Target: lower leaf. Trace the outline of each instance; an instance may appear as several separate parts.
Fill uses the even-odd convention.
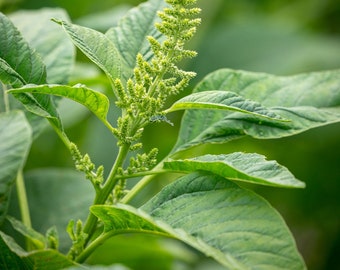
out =
[[[77,265],[72,262],[63,255],[57,251],[48,249],[29,252],[24,251],[21,247],[17,245],[15,241],[9,236],[1,232],[0,233],[0,248],[1,252],[0,259],[0,269],[25,269],[44,270],[56,270],[63,269],[67,267]]]
[[[104,233],[109,234],[135,232],[146,232],[167,235],[178,239],[197,249],[206,255],[211,257],[229,269],[305,269],[304,263],[296,248],[294,240],[283,220],[277,212],[263,199],[252,192],[244,189],[221,177],[208,173],[199,172],[185,176],[166,187],[139,210],[126,205],[106,206],[93,206],[91,210],[94,214],[104,221]]]

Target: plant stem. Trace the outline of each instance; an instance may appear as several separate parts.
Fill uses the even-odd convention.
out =
[[[32,228],[30,214],[28,204],[27,195],[24,180],[22,171],[20,170],[17,175],[16,182],[16,188],[17,192],[18,200],[21,216],[22,221],[25,226],[29,228]],[[26,246],[29,251],[32,247],[30,240],[26,237]]]
[[[144,177],[131,189],[127,195],[123,197],[123,198],[120,202],[124,204],[125,204],[131,201],[131,199],[135,197],[144,187],[150,183],[150,181],[158,174],[152,174],[153,171],[157,171],[163,167],[163,164],[164,160],[163,160],[155,166],[148,175]]]
[[[3,97],[5,109],[5,112],[9,112],[10,110],[10,106],[7,92],[6,91],[7,89],[5,85],[1,83],[1,84],[3,91]]]
[[[103,187],[96,195],[93,204],[94,205],[104,204],[114,187],[118,181],[119,180],[115,178],[115,176],[119,167],[121,167],[124,161],[129,149],[129,145],[128,144],[124,144],[119,150],[116,160],[106,181]],[[97,217],[90,212],[83,229],[83,232],[87,234],[88,236],[85,245],[88,243],[92,236],[95,231],[97,223]]]

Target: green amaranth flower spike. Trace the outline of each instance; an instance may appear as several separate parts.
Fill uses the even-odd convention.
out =
[[[200,13],[200,9],[189,7],[196,3],[196,0],[165,0],[170,5],[158,14],[162,21],[154,26],[167,38],[161,43],[149,35],[148,40],[154,56],[149,62],[145,60],[141,54],[137,54],[133,76],[124,84],[120,79],[116,79],[113,83],[117,97],[116,105],[122,109],[123,113],[118,121],[118,125],[114,132],[118,139],[118,146],[129,145],[134,150],[140,148],[141,144],[134,145],[134,143],[140,139],[144,127],[155,119],[161,119],[159,116],[165,115],[162,109],[167,98],[171,95],[177,94],[187,86],[189,82],[196,74],[192,72],[181,70],[176,64],[186,58],[191,58],[196,56],[196,52],[184,49],[185,43],[192,38],[196,31],[196,27],[200,24],[200,19],[195,17]]]

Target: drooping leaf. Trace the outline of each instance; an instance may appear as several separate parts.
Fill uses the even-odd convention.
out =
[[[83,85],[78,84],[73,86],[61,85],[28,85],[24,87],[16,89],[9,90],[8,92],[13,93],[32,93],[47,94],[65,97],[73,100],[85,106],[92,112],[102,121],[106,124],[108,124],[107,119],[107,115],[109,108],[109,101],[107,97],[103,94],[99,92],[93,90]]]
[[[260,139],[279,138],[297,134],[313,128],[337,122],[340,120],[340,88],[338,84],[340,77],[340,71],[328,71],[316,73],[309,73],[286,77],[282,77],[259,73],[222,69],[210,74],[195,88],[195,92],[201,92],[213,90],[232,91],[243,97],[260,103],[268,108],[272,113],[280,115],[282,118],[290,120],[289,125],[277,122],[264,120],[260,122],[245,114],[237,113],[227,113],[216,110],[209,111],[193,110],[185,112],[182,122],[179,137],[173,152],[177,152],[198,145],[206,143],[223,143],[247,135]]]
[[[18,30],[9,19],[4,14],[0,13],[0,48],[1,68],[5,65],[2,64],[6,62],[8,68],[2,71],[0,75],[6,73],[5,79],[5,83],[17,87],[29,83],[40,84],[46,82],[46,70],[41,58],[28,44],[23,38]],[[17,76],[13,76],[13,71],[20,75],[24,82],[18,80]],[[11,67],[11,73],[7,73],[8,70]],[[12,81],[8,80],[11,75]],[[0,77],[1,81],[4,77]]]
[[[161,40],[162,36],[153,25],[159,20],[157,13],[160,10],[166,5],[164,1],[152,0],[144,3],[130,10],[120,21],[117,26],[110,29],[106,32],[106,36],[115,44],[121,57],[125,59],[128,67],[128,69],[122,70],[122,76],[125,80],[130,77],[136,64],[136,57],[139,52],[144,56],[146,60],[150,60],[153,55],[146,36],[153,36],[156,40]]]
[[[9,202],[9,196],[18,172],[23,166],[31,144],[31,129],[23,113],[19,111],[12,111],[12,112],[0,114],[0,190],[0,224],[2,223],[6,215]]]
[[[183,98],[175,102],[166,112],[171,112],[179,110],[199,109],[222,110],[236,111],[249,114],[260,119],[265,118],[276,121],[285,121],[280,116],[267,109],[257,102],[245,99],[241,96],[229,91],[211,91],[194,93]]]
[[[42,58],[46,66],[48,83],[65,84],[67,83],[73,67],[75,52],[74,47],[66,35],[56,24],[51,21],[51,18],[55,17],[60,18],[66,21],[69,21],[68,15],[63,9],[57,8],[44,8],[37,10],[30,10],[20,11],[10,14],[9,17],[28,42],[30,46],[36,50]]]
[[[1,251],[0,260],[0,269],[19,269],[32,270],[32,269],[39,270],[57,270],[76,265],[75,263],[71,261],[64,255],[55,250],[50,249],[27,252],[20,247],[14,240],[14,239],[7,235],[0,231],[0,247]]]
[[[293,238],[284,222],[277,212],[264,200],[250,191],[245,190],[225,179],[215,175],[201,172],[188,175],[171,184],[164,189],[140,209],[125,205],[107,206],[92,206],[91,211],[104,221],[105,231],[108,237],[120,233],[136,232],[157,233],[161,232],[178,239],[197,249],[206,255],[211,257],[229,269],[305,269],[304,264],[296,248]]]
[[[116,78],[120,78],[122,70],[126,69],[126,64],[125,60],[121,57],[114,43],[110,41],[108,37],[102,33],[92,29],[69,23],[65,21],[61,20],[54,19],[54,21],[62,26],[71,39],[74,44],[92,61],[100,68],[104,71],[107,76],[112,80]]]
[[[288,169],[280,165],[275,161],[267,161],[264,156],[254,153],[250,154],[246,153],[236,152],[231,154],[213,155],[206,155],[188,159],[178,160],[172,160],[164,162],[164,168],[169,170],[191,172],[199,170],[208,171],[221,176],[229,180],[242,181],[258,184],[281,187],[298,188],[306,187],[304,183],[298,180],[290,173]]]

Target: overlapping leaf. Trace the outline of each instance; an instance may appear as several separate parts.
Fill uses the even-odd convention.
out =
[[[244,190],[231,182],[219,176],[202,172],[188,175],[171,184],[165,188],[139,210],[126,205],[108,206],[92,206],[91,211],[104,221],[105,233],[109,236],[118,233],[138,232],[157,233],[161,232],[185,242],[208,256],[210,256],[229,269],[305,269],[304,263],[298,253],[293,239],[283,220],[275,210],[264,200],[250,191]]]
[[[18,111],[12,111],[14,112],[0,114],[0,165],[0,207],[0,224],[2,223],[6,215],[9,202],[9,195],[16,178],[18,172],[22,167],[26,159],[31,143],[31,129],[23,113]]]
[[[71,261],[65,256],[55,250],[50,249],[27,252],[20,247],[11,237],[1,232],[0,233],[0,247],[1,251],[0,258],[0,269],[20,269],[29,270],[33,269],[38,270],[52,270],[63,269],[67,267],[77,265]]]
[[[13,87],[21,87],[29,83],[38,84],[46,83],[46,68],[39,54],[33,49],[29,45],[24,39],[19,31],[7,17],[0,13],[0,36],[2,36],[0,43],[1,50],[0,51],[0,69],[0,79],[5,84],[10,85]],[[29,110],[29,111],[40,116],[47,117],[54,125],[62,130],[62,126],[54,104],[50,97],[45,95],[21,93],[14,96]]]
[[[0,74],[1,75],[0,80],[4,80],[5,83],[15,86],[20,86],[29,83],[41,84],[46,82],[46,68],[41,58],[28,44],[22,37],[19,31],[7,17],[0,12],[0,36],[2,37],[0,40],[0,49],[1,67],[8,66]],[[14,70],[24,81],[18,82],[18,76],[13,76]],[[6,72],[11,69],[10,73]]]
[[[66,84],[67,83],[73,67],[75,52],[73,44],[68,40],[65,34],[56,24],[51,21],[51,18],[61,18],[67,22],[69,19],[67,13],[63,10],[59,8],[45,8],[38,10],[30,10],[20,11],[10,14],[9,18],[19,30],[30,45],[42,58],[47,70],[47,79],[48,83]]]
[[[121,57],[114,43],[110,41],[108,37],[100,32],[92,29],[69,23],[65,21],[61,20],[54,19],[54,21],[61,25],[69,36],[74,44],[92,61],[100,68],[104,71],[107,76],[111,79],[119,78],[123,70],[127,69],[125,60]]]
[[[152,0],[144,3],[135,8],[131,9],[120,21],[117,27],[113,27],[107,31],[106,35],[115,45],[120,53],[121,57],[125,59],[129,68],[125,70],[122,70],[122,76],[125,80],[130,77],[136,64],[136,57],[139,52],[144,56],[146,60],[150,60],[153,55],[147,40],[147,36],[152,36],[158,40],[162,39],[162,35],[158,32],[154,26],[155,22],[159,20],[157,13],[160,10],[165,6],[165,1]]]
[[[206,143],[223,143],[247,135],[260,139],[277,138],[294,135],[312,128],[338,122],[340,118],[340,89],[339,84],[340,74],[339,70],[304,74],[288,77],[282,77],[265,74],[223,69],[209,75],[195,88],[195,92],[201,92],[213,90],[220,90],[222,96],[225,91],[232,91],[243,97],[260,103],[268,108],[272,113],[280,115],[282,118],[290,120],[289,125],[282,123],[264,120],[255,122],[253,117],[242,113],[227,113],[216,110],[207,111],[197,110],[187,111],[183,118],[179,138],[173,151],[177,152],[198,145]]]
[[[264,156],[255,153],[251,154],[238,152],[224,155],[205,155],[194,158],[181,160],[172,160],[164,162],[164,168],[169,170],[189,172],[200,170],[208,171],[226,178],[230,180],[243,181],[252,183],[272,186],[301,188],[305,186],[305,184],[294,177],[288,170],[288,169],[280,165],[275,161],[267,161]]]
[[[103,94],[86,87],[86,86],[78,84],[74,86],[60,85],[28,85],[22,88],[14,89],[8,91],[14,93],[31,93],[48,94],[65,97],[73,100],[85,106],[97,116],[100,120],[109,125],[107,121],[107,115],[109,108],[109,101],[107,97]]]

